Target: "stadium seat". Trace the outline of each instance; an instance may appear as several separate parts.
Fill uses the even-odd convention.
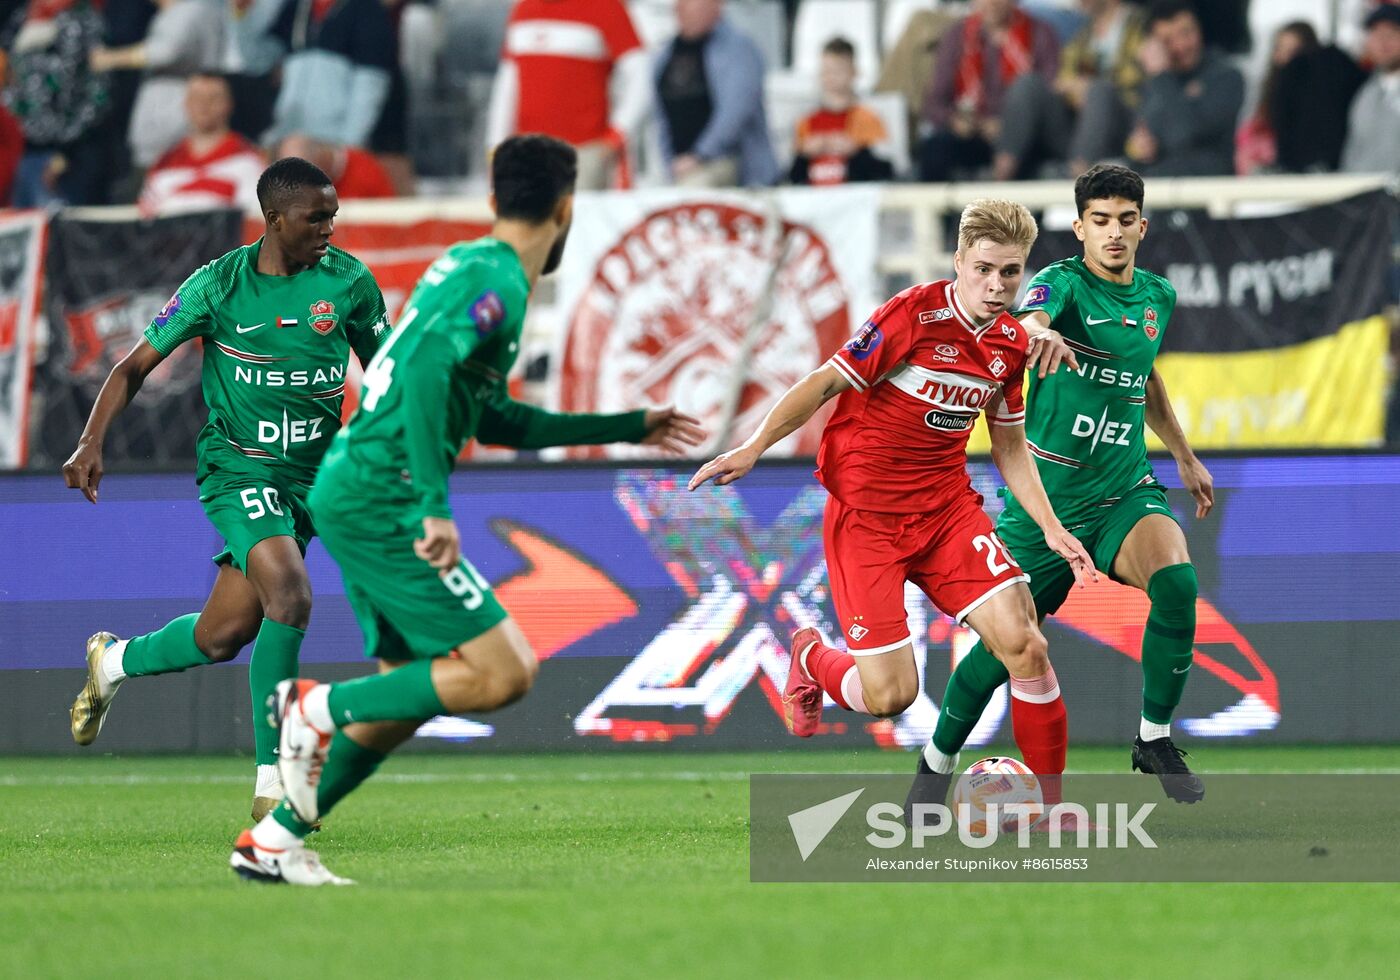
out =
[[[815,79],[819,68],[822,47],[834,37],[841,36],[851,42],[856,49],[857,87],[860,91],[870,91],[878,74],[880,52],[876,19],[876,8],[872,0],[804,0],[798,8],[793,30],[793,71]]]
[[[653,52],[676,35],[675,7],[673,0],[630,0],[627,6],[635,28],[645,48]]]
[[[893,49],[910,21],[917,12],[931,6],[928,0],[885,0],[881,28],[881,55]],[[939,6],[945,7],[962,6],[945,2]]]
[[[888,134],[889,158],[897,178],[903,178],[909,175],[911,167],[908,113],[903,96],[896,92],[884,92],[865,95],[861,101],[881,118]]]

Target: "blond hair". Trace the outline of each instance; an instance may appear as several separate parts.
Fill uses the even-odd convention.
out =
[[[1037,223],[1027,208],[1017,202],[995,199],[978,199],[969,203],[961,213],[958,231],[958,246],[961,251],[971,249],[980,241],[989,241],[994,244],[1017,246],[1029,254],[1038,234]]]

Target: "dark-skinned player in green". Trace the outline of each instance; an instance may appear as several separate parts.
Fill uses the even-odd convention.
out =
[[[154,368],[180,345],[199,337],[203,344],[202,384],[210,415],[197,440],[199,499],[227,547],[214,559],[220,568],[203,610],[180,617],[155,632],[122,640],[107,631],[94,634],[87,643],[88,682],[71,708],[72,735],[81,746],[94,742],[119,686],[129,677],[163,674],[233,659],[248,642],[254,643],[249,671],[257,771],[252,814],[258,819],[280,801],[282,790],[276,765],[277,731],[266,719],[266,702],[279,680],[297,676],[300,646],[309,620],[313,595],[303,557],[314,531],[305,500],[321,459],[339,426],[347,360],[351,348],[366,365],[389,330],[383,298],[369,270],[353,256],[330,245],[339,200],[328,176],[304,159],[284,157],[267,168],[256,187],[265,222],[263,237],[200,268],[184,282],[134,347],[113,369],[97,397],[79,444],[64,467],[65,481],[95,504],[103,471],[102,445],[108,429]]]
[[[349,882],[330,873],[302,843],[314,822],[372,774],[387,755],[434,715],[490,711],[523,697],[535,679],[538,661],[525,637],[472,564],[463,555],[447,494],[452,462],[470,439],[525,448],[613,442],[639,442],[677,453],[705,438],[696,421],[669,408],[610,415],[559,414],[513,402],[504,381],[516,357],[528,298],[539,278],[558,267],[571,223],[577,162],[575,149],[553,138],[528,134],[503,141],[492,156],[492,207],[497,217],[487,238],[451,246],[420,278],[392,333],[366,371],[362,405],[328,452],[309,500],[319,533],[343,574],[348,599],[365,636],[367,655],[379,659],[381,673],[333,685],[304,680],[280,683],[273,706],[281,724],[279,763],[287,796],[280,806],[237,840],[230,862],[236,873],[253,880],[314,886]]]
[[[1032,279],[1017,315],[1033,338],[1026,415],[1027,440],[1055,512],[1115,580],[1144,591],[1152,602],[1142,641],[1143,696],[1139,730],[1132,747],[1132,768],[1157,775],[1168,797],[1188,804],[1204,798],[1204,787],[1170,737],[1170,725],[1192,665],[1198,584],[1184,537],[1147,457],[1144,424],[1152,429],[1174,456],[1183,485],[1195,498],[1197,519],[1207,516],[1214,503],[1212,476],[1189,447],[1154,363],[1175,306],[1177,292],[1166,279],[1136,266],[1136,253],[1147,231],[1142,178],[1128,167],[1099,164],[1077,178],[1075,232],[1084,245],[1084,255],[1051,264]],[[924,752],[908,804],[942,802],[957,764],[957,754],[995,691],[1008,677],[1005,669],[980,642],[959,663],[948,683],[934,735]],[[997,525],[998,535],[1031,578],[1030,587],[1040,619],[1059,609],[1075,580],[1065,561],[1047,550],[1020,503],[1005,490],[1006,507]]]

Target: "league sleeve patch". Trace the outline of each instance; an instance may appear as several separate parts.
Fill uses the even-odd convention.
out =
[[[864,361],[877,349],[883,339],[883,334],[880,328],[872,322],[867,321],[861,331],[847,343],[844,347],[856,361]]]
[[[1046,304],[1050,298],[1052,290],[1051,285],[1042,283],[1034,286],[1027,292],[1023,305],[1024,308],[1038,307]]]
[[[471,303],[468,312],[478,336],[485,337],[497,328],[505,319],[505,311],[504,302],[495,290],[486,290]]]
[[[178,312],[181,306],[180,294],[177,291],[164,305],[154,319],[155,324],[159,327],[164,327],[168,322],[170,318]]]

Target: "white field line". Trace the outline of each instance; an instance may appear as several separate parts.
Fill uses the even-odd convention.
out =
[[[422,784],[445,783],[493,784],[563,782],[735,782],[747,780],[751,775],[778,775],[774,773],[751,773],[747,771],[682,771],[654,773],[634,770],[611,772],[579,772],[563,775],[536,773],[388,773],[375,775],[372,780],[378,784]],[[37,776],[0,775],[0,787],[62,786],[240,785],[251,781],[251,776],[238,776],[226,774],[153,776],[133,774],[129,775],[71,776],[67,775]],[[1320,768],[1299,773],[1276,770],[1221,769],[1200,772],[1206,778],[1218,775],[1400,775],[1400,767]],[[800,775],[847,777],[854,775],[902,775],[895,773],[804,773]],[[1097,771],[1067,770],[1066,775],[1129,775]]]

